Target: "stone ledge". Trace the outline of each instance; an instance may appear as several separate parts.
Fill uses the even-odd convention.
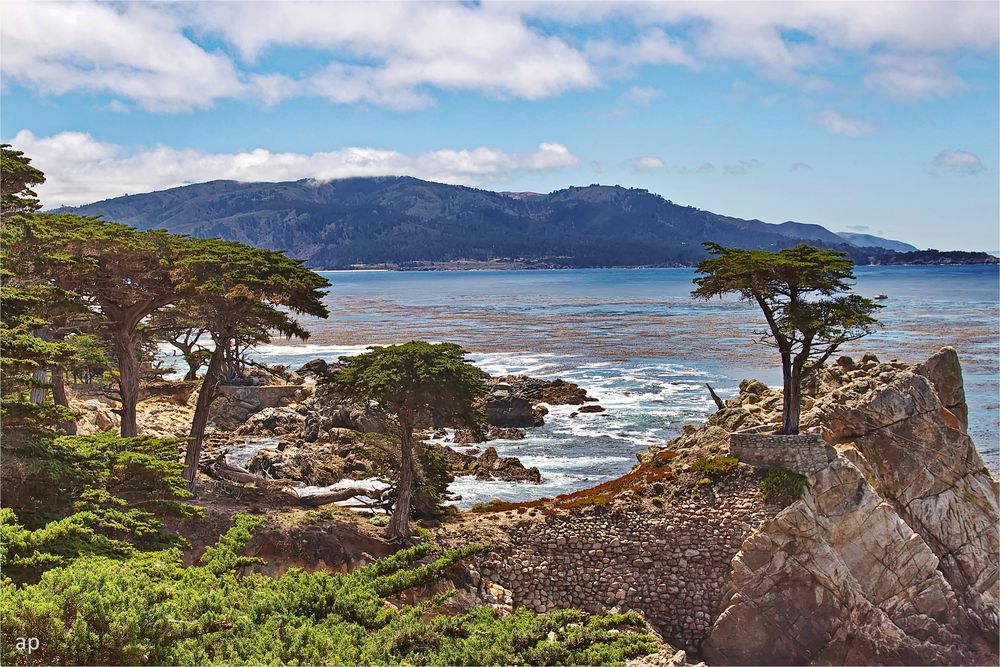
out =
[[[781,467],[808,476],[826,467],[835,457],[835,452],[822,438],[818,430],[792,435],[774,434],[774,425],[766,425],[731,433],[730,438],[730,454],[746,463],[757,466],[772,466]]]

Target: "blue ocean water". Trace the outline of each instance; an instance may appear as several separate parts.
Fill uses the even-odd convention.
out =
[[[311,335],[307,342],[276,341],[257,350],[263,361],[294,366],[319,356],[329,359],[363,350],[365,346],[419,339],[458,342],[470,352],[470,359],[492,374],[520,373],[549,378],[561,377],[582,384],[608,411],[571,417],[572,406],[553,406],[544,427],[531,429],[526,440],[491,442],[502,455],[516,455],[527,465],[538,465],[544,477],[541,486],[457,479],[451,490],[463,497],[462,505],[492,498],[526,499],[568,492],[618,476],[633,466],[636,452],[676,436],[685,423],[699,423],[714,409],[704,385],[708,381],[724,396],[734,394],[741,378],[755,377],[773,385],[781,382],[774,350],[753,341],[762,324],[758,310],[732,299],[703,302],[690,298],[692,269],[588,269],[564,270],[429,272],[324,272],[332,284],[326,299],[331,318],[305,321]],[[887,294],[880,316],[885,328],[844,352],[874,351],[880,358],[919,362],[944,345],[956,346],[962,359],[970,411],[970,432],[993,471],[1000,469],[1000,422],[998,416],[1000,329],[1000,270],[996,266],[858,267],[855,290],[863,295]]]

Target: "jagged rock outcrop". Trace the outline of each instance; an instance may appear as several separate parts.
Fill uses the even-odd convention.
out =
[[[507,428],[490,425],[486,431],[481,433],[476,433],[469,429],[459,429],[455,431],[453,438],[453,442],[458,445],[468,445],[495,440],[523,440],[526,436],[524,431],[518,428]]]
[[[287,407],[271,407],[262,410],[251,415],[233,432],[237,435],[264,436],[291,435],[301,433],[306,423],[306,417],[297,410]]]
[[[960,364],[954,350],[946,348],[910,372],[885,371],[877,375],[883,382],[847,403],[826,397],[816,405],[828,442],[853,443],[854,451],[844,453],[859,466],[878,493],[886,499],[940,559],[940,569],[987,633],[998,632],[998,611],[1000,538],[998,532],[1000,487],[988,470],[965,429],[965,403]]]
[[[598,401],[597,399],[589,396],[586,390],[578,385],[561,379],[547,380],[521,375],[509,375],[493,378],[496,382],[510,386],[511,390],[523,396],[534,403],[546,403],[550,405],[580,405],[586,402]]]
[[[955,351],[947,347],[923,364],[882,363],[871,354],[857,362],[844,358],[817,377],[802,424],[821,428],[826,441],[840,451],[831,466],[811,476],[805,496],[749,535],[733,561],[733,592],[703,649],[712,664],[824,664],[832,662],[862,664],[952,664],[984,661],[982,648],[997,645],[999,487],[966,432],[966,407],[960,366]],[[749,385],[713,420],[773,422],[777,415],[767,409],[780,399],[780,393]]]
[[[488,480],[492,479],[508,481],[521,481],[535,483],[541,483],[541,474],[537,467],[526,467],[515,457],[500,457],[495,448],[490,447],[477,456],[460,453],[448,447],[434,444],[428,444],[424,446],[434,448],[442,454],[448,462],[454,475],[474,475],[479,479]]]
[[[732,563],[734,592],[701,650],[710,664],[963,664],[969,661],[975,647],[966,639],[977,631],[937,566],[939,561],[930,548],[873,489],[854,465],[842,458],[810,478],[810,487],[804,496],[748,536]]]

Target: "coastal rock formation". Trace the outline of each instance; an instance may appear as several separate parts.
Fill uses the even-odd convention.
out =
[[[674,646],[695,652],[708,635],[728,584],[730,563],[750,527],[775,514],[781,507],[761,501],[752,469],[748,467],[711,487],[686,486],[683,492],[672,494],[665,484],[655,483],[643,491],[637,486],[624,486],[618,499],[604,500],[604,495],[581,496],[570,510],[557,509],[542,502],[533,507],[511,507],[498,515],[475,514],[467,524],[444,534],[455,544],[487,540],[495,549],[477,565],[483,579],[509,589],[515,606],[524,606],[538,612],[573,607],[595,612],[614,609],[641,611],[664,640]],[[654,484],[660,484],[661,497]]]
[[[541,483],[541,474],[537,467],[526,468],[516,457],[500,457],[495,448],[489,447],[477,457],[461,453],[445,446],[425,443],[425,447],[432,447],[439,451],[449,463],[452,473],[457,476],[468,475],[473,475],[480,479],[486,480],[521,481],[535,483]]]
[[[819,432],[836,453],[807,480],[804,494],[784,507],[764,502],[757,487],[771,462],[760,460],[756,468],[742,463],[730,472],[712,462],[729,454],[729,438],[734,431],[780,424],[781,393],[753,380],[741,383],[740,392],[701,427],[688,426],[672,443],[639,454],[639,465],[628,475],[585,492],[524,504],[498,504],[499,517],[511,523],[494,542],[500,546],[480,564],[483,577],[510,590],[514,602],[540,611],[582,605],[641,610],[666,641],[713,664],[995,664],[997,659],[998,537],[1000,489],[966,432],[966,409],[958,356],[948,347],[921,365],[882,361],[869,354],[859,360],[842,358],[815,376],[804,396],[802,428]]]
[[[947,347],[919,366],[882,362],[868,354],[859,362],[845,358],[819,375],[803,424],[820,428],[826,441],[838,447],[840,455],[830,467],[810,477],[807,495],[748,537],[733,563],[734,594],[704,648],[711,662],[738,664],[786,662],[910,663],[915,664],[969,662],[979,642],[996,643],[998,580],[998,501],[1000,490],[965,430],[967,415],[960,364],[954,350]],[[737,405],[770,404],[779,393],[755,389],[756,399],[748,403],[742,391]],[[747,636],[762,636],[760,645],[748,646]],[[770,423],[775,418],[759,412],[753,418]]]
[[[522,428],[542,426],[548,410],[544,405],[577,405],[598,400],[587,395],[586,390],[573,383],[559,379],[553,380],[545,380],[519,375],[509,375],[490,379],[488,394],[482,399],[480,405],[490,425],[503,428],[508,427]],[[601,411],[585,405],[580,411]]]
[[[526,436],[524,431],[518,428],[508,428],[495,426],[491,425],[485,433],[481,434],[477,434],[469,429],[462,429],[456,430],[453,439],[454,443],[460,445],[466,445],[495,440],[523,440]]]
[[[489,424],[498,427],[514,427],[521,428],[526,427],[541,426],[544,422],[542,415],[535,412],[534,405],[528,398],[516,393],[507,385],[498,385],[482,400],[482,409]]]
[[[963,664],[971,659],[972,647],[963,638],[977,633],[938,567],[939,561],[927,545],[872,488],[854,465],[842,458],[811,477],[806,495],[749,535],[731,564],[734,592],[701,651],[710,664]]]
[[[551,380],[540,379],[522,375],[508,375],[495,378],[496,382],[507,385],[516,393],[522,395],[534,403],[546,403],[550,405],[580,405],[586,402],[596,401],[597,399],[587,395],[586,390],[578,385],[561,379]]]

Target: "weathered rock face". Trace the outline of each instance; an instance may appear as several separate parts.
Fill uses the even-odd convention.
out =
[[[998,497],[1000,489],[965,430],[965,405],[960,366],[953,349],[947,348],[916,369],[914,373],[889,374],[888,384],[876,386],[852,402],[839,403],[827,398],[817,405],[828,441],[854,444],[857,454],[849,454],[881,496],[887,500],[940,559],[940,570],[987,633],[998,632],[998,595],[1000,591],[998,557],[1000,550]],[[944,402],[949,401],[963,416],[956,415]]]
[[[534,404],[529,399],[506,388],[495,389],[486,396],[482,403],[482,408],[490,425],[501,427],[526,427],[539,426],[544,423],[542,416],[534,411]]]
[[[464,445],[475,444],[488,441],[501,439],[508,440],[522,440],[527,436],[523,430],[516,428],[504,428],[491,425],[485,433],[481,434],[477,434],[469,429],[462,429],[456,430],[453,440],[455,444]]]
[[[236,430],[247,421],[249,417],[266,408],[281,407],[304,401],[311,391],[311,387],[292,384],[270,385],[224,386],[220,387],[220,395],[212,404],[210,413],[209,426],[218,431],[231,432]],[[191,402],[197,399],[193,396]]]
[[[959,419],[964,431],[968,426],[968,406],[966,402],[962,372],[957,352],[954,348],[948,347],[942,349],[916,368],[914,372],[927,378],[935,388],[941,403]]]
[[[976,631],[938,567],[938,559],[928,546],[872,488],[854,465],[840,458],[829,467],[811,477],[811,485],[804,497],[758,528],[744,542],[732,564],[735,592],[702,649],[709,664],[922,664],[931,663],[958,664],[968,662],[974,648],[964,639]]]
[[[307,418],[294,409],[286,407],[273,407],[264,409],[249,416],[233,433],[239,435],[262,436],[271,436],[296,434],[302,431]]]
[[[495,448],[489,447],[477,457],[458,452],[448,447],[434,444],[426,444],[425,447],[433,447],[443,454],[451,468],[452,474],[457,476],[468,475],[474,475],[479,479],[489,480],[494,479],[508,481],[520,481],[536,483],[540,483],[542,477],[537,467],[526,468],[516,457],[500,457]]]
[[[701,428],[689,427],[670,444],[639,453],[640,470],[666,464],[674,474],[642,491],[619,480],[608,494],[585,499],[594,506],[565,513],[556,501],[506,507],[503,518],[484,517],[482,526],[513,520],[494,550],[481,564],[483,576],[510,590],[514,603],[541,611],[570,606],[641,610],[667,641],[715,664],[997,664],[998,535],[1000,490],[966,433],[961,372],[954,350],[945,349],[923,364],[883,363],[873,356],[839,360],[816,376],[804,398],[802,429],[817,429],[836,455],[808,478],[805,495],[783,509],[762,501],[759,490],[760,471],[741,464],[735,480],[687,480],[694,461],[728,454],[733,431],[780,423],[781,393],[753,380],[742,383],[740,393]]]
[[[350,461],[340,455],[338,446],[325,446],[312,446],[308,448],[288,447],[281,451],[267,449],[257,452],[250,460],[247,467],[250,472],[276,479],[289,479],[303,482],[308,485],[327,486],[335,483],[355,470]]]
[[[497,382],[510,386],[513,392],[518,393],[534,403],[546,403],[550,405],[580,405],[586,402],[596,401],[597,399],[587,395],[586,390],[578,385],[561,379],[551,380],[546,380],[520,375],[509,375],[495,378]]]
[[[840,451],[832,465],[810,477],[806,496],[749,535],[733,561],[733,592],[703,649],[711,664],[887,663],[950,664],[996,659],[997,619],[1000,490],[965,431],[965,404],[960,367],[954,350],[946,348],[916,368],[896,362],[882,363],[869,354],[858,363],[844,359],[818,376],[814,393],[808,400],[802,424],[820,428],[826,441]],[[750,406],[770,406],[780,394],[756,387],[744,392],[713,420],[775,422],[776,414]],[[995,652],[984,659],[981,647],[992,646]]]
[[[556,405],[576,405],[598,400],[587,395],[586,390],[573,383],[559,379],[550,381],[519,375],[510,375],[491,379],[489,387],[489,391],[479,404],[489,424],[498,427],[513,427],[517,428],[536,427],[544,424],[544,416],[548,411],[543,404]],[[581,411],[601,411],[593,408],[587,409],[581,407]]]

